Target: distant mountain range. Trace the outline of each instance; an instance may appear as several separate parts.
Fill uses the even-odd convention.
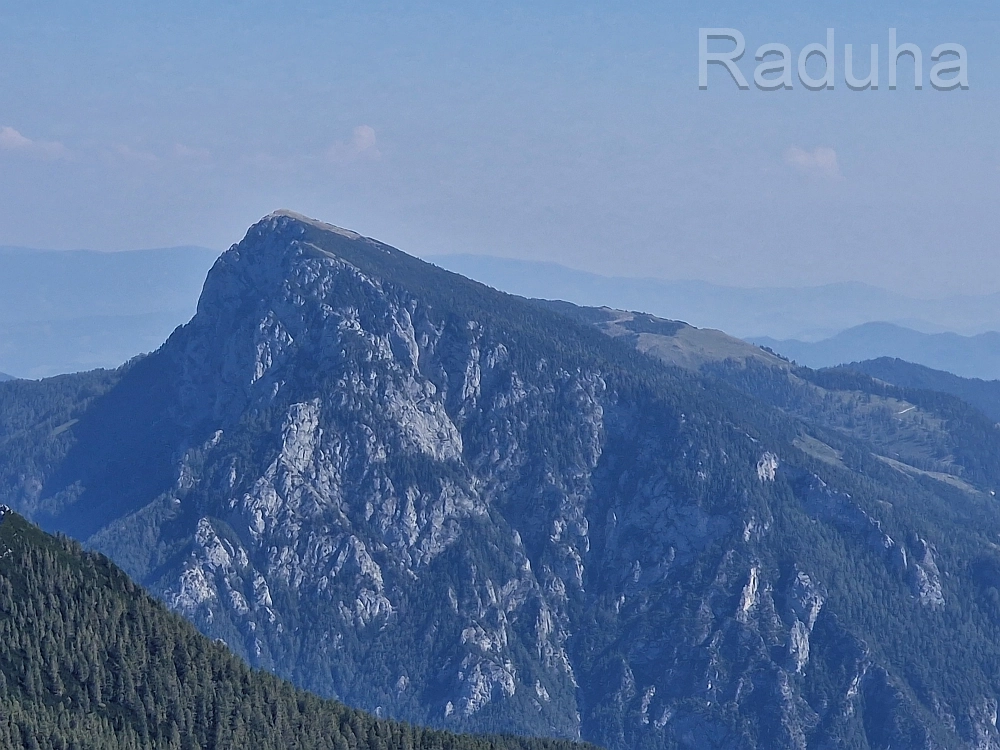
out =
[[[953,333],[926,334],[888,323],[868,323],[844,331],[822,341],[778,340],[768,337],[756,337],[751,340],[799,363],[814,368],[829,367],[851,362],[887,357],[900,359],[964,377],[991,380],[1000,379],[1000,333],[990,332],[972,336],[964,336]]]
[[[8,375],[4,373],[0,372],[0,382],[2,382],[14,379],[13,376]]]
[[[977,296],[957,296],[931,301],[918,299],[859,283],[841,283],[805,288],[733,288],[700,281],[676,281],[601,276],[550,263],[474,255],[438,255],[425,258],[438,265],[507,292],[531,298],[559,299],[586,306],[601,306],[642,311],[668,319],[683,320],[702,328],[720,329],[740,338],[764,337],[817,341],[852,327],[873,321],[886,321],[928,333],[948,331],[971,334],[1000,329],[1000,294]]]
[[[135,355],[154,350],[173,329],[191,317],[206,273],[219,254],[215,251],[196,247],[173,248],[107,253],[87,251],[45,251],[0,247],[0,370],[19,377],[34,378],[101,367],[116,367]]]
[[[0,248],[0,371],[19,377],[35,378],[118,365],[140,353],[152,351],[179,325],[192,317],[205,275],[219,253],[196,246],[111,253]],[[783,341],[817,342],[849,328],[880,319],[924,333],[952,331],[968,334],[1000,329],[1000,295],[955,298],[927,302],[857,283],[834,284],[812,288],[744,289],[714,285],[705,282],[603,277],[554,264],[472,255],[431,256],[434,263],[508,292],[531,298],[560,299],[586,306],[608,305],[617,309],[640,310],[668,319],[684,320],[699,327],[720,329],[739,337],[768,342],[780,351]],[[871,349],[845,349],[845,359],[802,355],[802,362],[828,364],[884,356],[898,356],[954,372],[947,358],[928,359],[913,355],[913,349]],[[995,369],[964,367],[959,374],[994,378]]]

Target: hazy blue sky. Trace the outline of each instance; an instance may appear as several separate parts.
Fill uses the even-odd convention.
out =
[[[802,284],[854,279],[921,294],[1000,291],[998,97],[1000,6],[995,2],[720,2],[341,3],[273,2],[36,2],[0,2],[0,244],[115,249],[188,244],[225,248],[261,215],[283,206],[350,227],[418,254],[468,252],[550,260],[601,273],[701,279],[740,285]],[[739,92],[718,67],[707,91],[698,91],[698,28],[737,27],[748,39],[742,69],[752,78],[754,50],[766,42],[782,42],[797,51],[837,28],[837,88],[833,91]],[[888,27],[930,55],[935,44],[958,41],[969,51],[970,90],[939,93],[925,83],[924,91],[887,90]],[[867,65],[868,44],[880,44],[881,90],[852,93],[843,83],[843,43],[854,43],[860,73]]]

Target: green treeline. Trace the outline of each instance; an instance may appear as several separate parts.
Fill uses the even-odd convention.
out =
[[[241,750],[430,750],[558,750],[583,747],[569,742],[501,737],[467,737],[381,720],[333,701],[321,700],[269,674],[252,671],[222,644],[210,641],[143,591],[104,557],[83,552],[75,542],[47,535],[9,511],[0,522],[0,747],[46,750],[204,750],[237,748]]]

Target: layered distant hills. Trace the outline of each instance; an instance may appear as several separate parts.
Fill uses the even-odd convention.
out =
[[[0,247],[0,370],[20,377],[35,378],[102,367],[116,367],[137,354],[154,350],[176,328],[192,316],[205,275],[219,253],[202,248],[183,247],[113,253],[82,251],[42,251]]]
[[[679,319],[755,341],[808,366],[821,367],[886,356],[894,357],[968,377],[1000,378],[1000,333],[1000,302],[1000,296],[958,297],[935,301],[917,300],[861,284],[834,284],[813,288],[740,289],[697,282],[603,277],[552,264],[468,255],[434,256],[435,263],[500,289],[525,296],[647,312],[666,319]],[[206,274],[219,253],[202,248],[185,247],[115,253],[44,251],[0,247],[0,371],[19,377],[36,378],[97,368],[114,368],[139,354],[155,350],[174,329],[191,318]]]
[[[211,268],[195,315],[155,352],[116,370],[0,384],[0,500],[39,523],[104,552],[170,607],[251,662],[316,692],[387,717],[457,729],[583,738],[616,750],[637,748],[992,747],[1000,745],[996,716],[1000,682],[1000,429],[983,411],[951,393],[889,382],[855,370],[812,370],[725,334],[638,312],[510,297],[349,231],[280,211],[260,221]]]
[[[952,333],[927,334],[886,323],[870,323],[841,332],[830,338],[815,342],[792,340],[781,341],[768,337],[757,337],[752,340],[804,365],[815,368],[828,367],[846,363],[885,357],[903,360],[964,377],[991,380],[1000,379],[1000,333],[989,332],[973,336],[962,336]]]

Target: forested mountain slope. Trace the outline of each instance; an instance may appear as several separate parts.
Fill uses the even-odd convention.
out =
[[[1000,422],[1000,381],[965,378],[942,371],[897,359],[885,357],[842,365],[842,369],[858,371],[892,384],[903,387],[937,391],[950,394],[965,401],[993,420]]]
[[[1000,488],[1000,430],[987,412],[994,383],[969,380],[896,360],[875,361],[816,371],[795,364],[767,350],[714,331],[638,313],[601,308],[580,308],[566,303],[535,300],[538,304],[585,323],[667,364],[683,367],[731,386],[799,420],[797,447],[824,462],[842,465],[841,455],[845,449],[865,450],[897,470],[942,482],[974,494],[987,494]]]
[[[223,645],[214,643],[141,590],[104,557],[82,552],[78,544],[46,535],[4,507],[0,511],[0,747],[62,750],[66,748],[179,750],[183,748],[277,750],[569,750],[584,747],[564,742],[510,738],[473,738],[414,728],[375,718],[332,701],[320,700],[267,673],[253,672]]]
[[[1000,513],[989,491],[999,472],[987,458],[994,425],[950,396],[906,394],[864,376],[815,373],[718,334],[709,342],[669,320],[618,318],[627,335],[608,335],[584,317],[497,292],[358,235],[283,212],[260,222],[212,268],[195,318],[156,352],[115,373],[0,387],[0,494],[9,505],[108,554],[173,608],[251,661],[318,692],[385,715],[460,729],[580,737],[614,748],[1000,747],[995,721],[1000,674]],[[669,338],[682,331],[684,363],[636,346],[648,336]]]

